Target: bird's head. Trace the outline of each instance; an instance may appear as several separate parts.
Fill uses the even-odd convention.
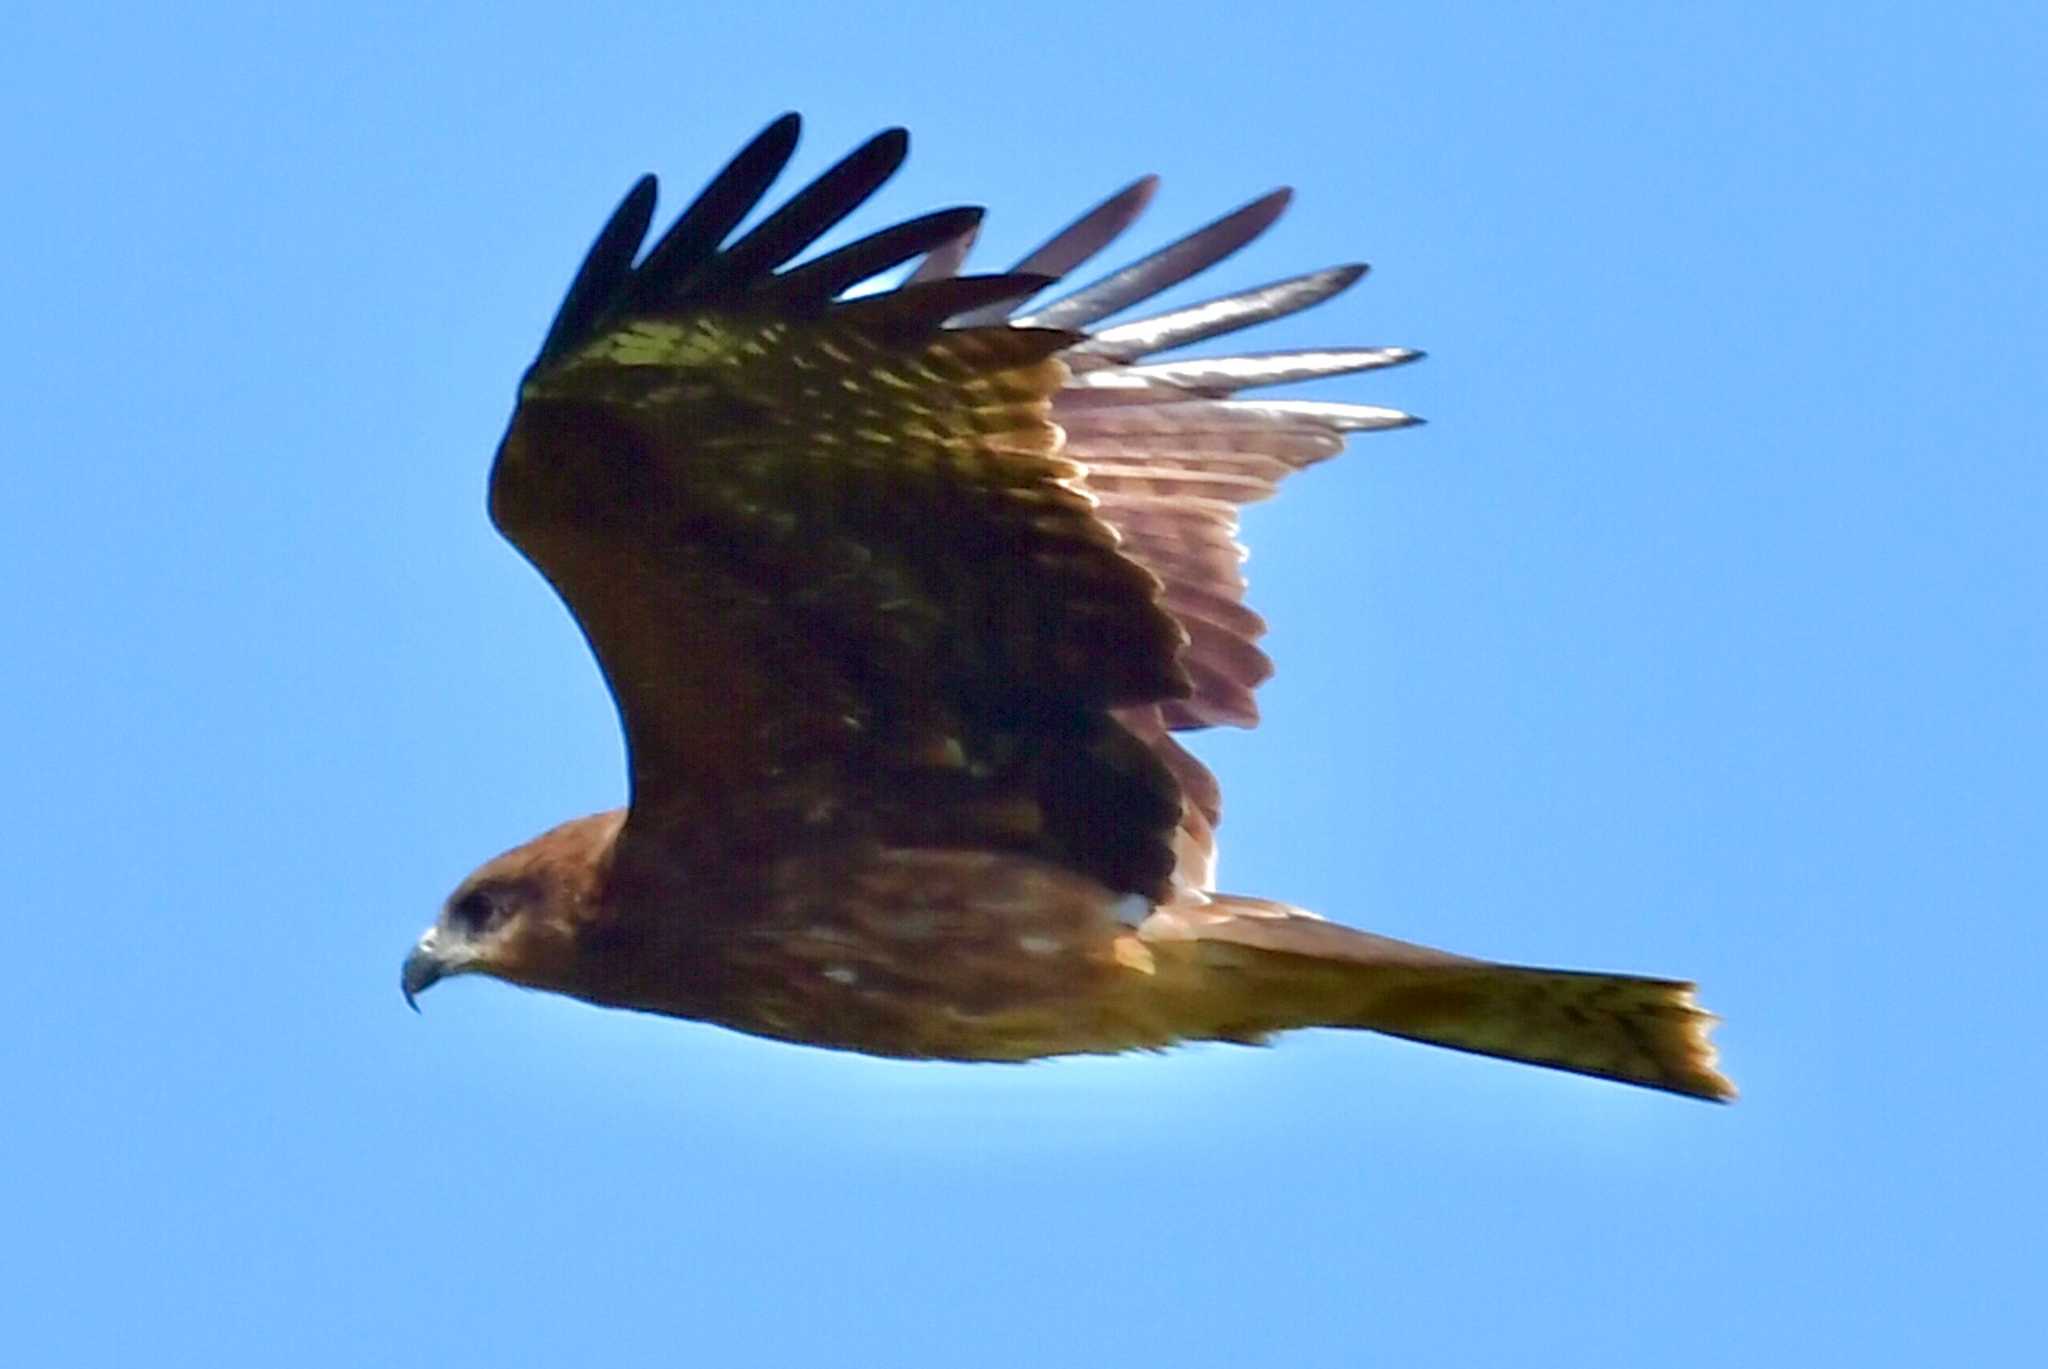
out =
[[[487,862],[461,882],[408,955],[402,969],[401,986],[408,1004],[417,1008],[417,996],[442,979],[465,973],[482,973],[517,983],[549,986],[559,981],[567,962],[574,954],[577,929],[596,913],[608,857],[623,822],[623,809],[571,821]]]

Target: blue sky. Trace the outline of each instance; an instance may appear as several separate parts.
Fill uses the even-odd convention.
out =
[[[11,986],[0,1277],[11,1357],[32,1365],[784,1364],[1242,1366],[2017,1362],[2041,1326],[2042,571],[2048,24],[2033,6],[1135,6],[1131,7],[944,7],[854,18],[853,7],[331,7],[55,8],[13,17],[0,65],[4,438],[0,707]],[[1206,289],[1363,257],[1376,269],[1358,290],[1255,341],[1421,345],[1427,363],[1315,391],[1427,413],[1429,428],[1367,439],[1251,516],[1254,588],[1280,666],[1259,732],[1203,739],[1226,785],[1223,881],[1382,931],[1502,959],[1696,977],[1744,1101],[1723,1109],[1358,1035],[1014,1069],[908,1065],[811,1052],[466,981],[405,1012],[396,966],[449,887],[482,857],[622,795],[621,751],[603,686],[563,609],[482,518],[483,476],[513,391],[581,251],[634,175],[660,172],[667,210],[783,108],[807,113],[802,175],[888,123],[912,127],[912,161],[860,227],[959,201],[991,206],[980,261],[1003,262],[1140,171],[1164,175],[1140,249],[1282,182],[1300,188],[1293,213]]]

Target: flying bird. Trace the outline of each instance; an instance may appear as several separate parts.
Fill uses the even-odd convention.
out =
[[[1220,261],[1272,225],[1289,200],[1278,190],[1050,304],[1033,301],[1130,226],[1156,184],[1137,180],[1000,274],[961,274],[982,211],[958,207],[920,216],[791,265],[893,175],[908,150],[902,129],[880,133],[740,234],[795,149],[799,119],[787,115],[749,142],[644,254],[656,183],[642,178],[596,238],[523,382],[489,480],[492,521],[558,591],[582,628],[616,699],[629,752],[630,806],[568,822],[483,865],[457,888],[402,966],[407,1001],[440,979],[471,972],[600,1004],[701,1020],[776,1039],[888,1056],[987,1061],[1158,1048],[1189,1039],[1255,1043],[1287,1028],[1346,1026],[1718,1100],[1732,1097],[1687,982],[1498,965],[1349,929],[1285,904],[1214,889],[1219,785],[1175,733],[1256,722],[1264,621],[1245,605],[1236,511],[1361,433],[1407,427],[1410,415],[1366,404],[1242,398],[1245,391],[1411,362],[1409,348],[1336,348],[1161,360],[1161,354],[1304,309],[1345,290],[1366,268],[1340,265],[1124,322],[1106,322]],[[855,289],[915,262],[892,289]]]

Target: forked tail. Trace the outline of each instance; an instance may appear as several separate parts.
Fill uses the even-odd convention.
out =
[[[1216,895],[1204,904],[1163,906],[1140,933],[1191,971],[1195,1014],[1209,1018],[1201,1035],[1252,1040],[1268,1031],[1315,1025],[1362,1028],[1417,1041],[1720,1101],[1733,1100],[1736,1087],[1715,1068],[1717,1054],[1708,1037],[1716,1018],[1696,1005],[1693,984],[1665,979],[1520,967],[1473,960],[1332,924],[1278,903]]]

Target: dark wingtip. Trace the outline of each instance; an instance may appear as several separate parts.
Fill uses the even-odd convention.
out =
[[[916,256],[974,233],[984,214],[979,207],[965,206],[938,211],[889,227],[790,270],[754,289],[753,298],[757,307],[803,311],[822,308],[847,289]]]
[[[878,149],[887,149],[890,155],[900,161],[907,156],[909,144],[909,132],[905,126],[893,126],[879,132],[870,140],[870,144]]]
[[[786,164],[793,155],[800,139],[802,128],[802,117],[792,110],[783,114],[768,124],[748,146],[747,150],[775,162],[778,168]]]
[[[658,192],[657,178],[649,173],[639,178],[614,210],[582,262],[545,337],[540,355],[543,360],[567,347],[587,333],[629,280],[634,262],[651,223]]]
[[[796,111],[788,111],[772,120],[747,145],[742,155],[753,154],[771,158],[779,164],[786,163],[793,154],[799,140],[802,128],[802,118]]]
[[[908,152],[908,132],[897,126],[874,135],[807,185],[781,207],[724,250],[698,283],[707,296],[745,290],[796,256],[862,204],[899,169]]]

